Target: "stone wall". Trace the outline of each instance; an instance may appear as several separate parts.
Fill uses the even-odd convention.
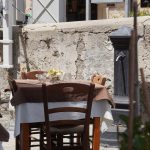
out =
[[[125,17],[125,6],[124,2],[122,3],[116,3],[115,6],[111,7],[110,5],[108,8],[108,18],[111,18],[109,19],[114,18],[118,18]]]
[[[133,18],[124,18],[120,19],[115,19],[101,20],[91,21],[73,22],[53,24],[38,24],[23,26],[25,27],[20,26],[14,27],[14,48],[13,46],[14,54],[14,68],[9,70],[1,69],[0,75],[1,87],[2,90],[7,84],[6,78],[8,71],[15,78],[19,78],[20,74],[19,73],[20,69],[22,66],[28,70],[36,70],[34,69],[47,70],[53,68],[60,69],[67,73],[71,73],[73,79],[90,79],[91,75],[95,72],[99,72],[107,77],[107,86],[111,87],[111,91],[113,92],[113,86],[114,51],[112,44],[110,40],[109,36],[111,32],[116,30],[120,27],[124,25],[131,27],[133,26]],[[139,17],[138,20],[138,33],[140,36],[138,44],[139,54],[139,67],[143,67],[145,70],[147,80],[150,80],[150,61],[149,57],[150,53],[150,21],[145,17]]]

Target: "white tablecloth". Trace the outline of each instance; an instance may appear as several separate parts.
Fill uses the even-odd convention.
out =
[[[3,150],[2,143],[0,140],[0,150]]]
[[[28,123],[39,122],[43,122],[44,120],[44,114],[43,103],[22,103],[24,104],[17,105],[15,108],[16,117],[15,124],[15,130],[14,135],[16,136],[20,134],[20,123]],[[113,121],[113,119],[111,111],[111,107],[107,100],[103,100],[101,101],[93,101],[91,115],[91,117],[101,117],[102,121],[101,128],[101,132],[105,132],[112,123]],[[54,114],[51,116],[50,117],[51,120],[60,119],[67,119],[84,118],[83,114],[65,113],[64,113],[60,115],[58,114]],[[85,103],[83,102],[79,103],[75,102],[50,102],[49,104],[49,108],[53,108],[61,106],[75,106],[79,105],[84,107],[85,105]]]

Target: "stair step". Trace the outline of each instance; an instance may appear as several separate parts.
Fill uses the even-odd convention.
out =
[[[125,113],[123,112],[129,112],[129,109],[123,109],[115,108],[111,108],[112,111],[121,112]]]
[[[117,131],[118,129],[120,134],[121,133],[125,131],[126,129],[126,124],[121,120],[120,115],[123,115],[128,116],[129,112],[129,100],[128,96],[113,96],[113,99],[116,105],[114,109],[113,107],[111,110],[113,116],[114,122],[114,124],[110,127],[108,129],[108,131],[107,131],[102,134],[101,135],[101,145],[105,147],[119,147],[118,139],[118,135]],[[117,130],[117,126],[118,124],[118,128]]]
[[[119,96],[113,95],[113,100],[115,104],[129,104],[129,97],[127,96]]]
[[[120,115],[123,115],[128,116],[129,110],[127,109],[113,109],[111,110],[114,121],[115,124],[124,124],[124,122],[120,119]]]
[[[119,129],[119,132],[124,132],[126,129],[126,125],[120,125],[114,124],[108,128],[107,132],[103,133],[105,134],[112,133],[116,133],[117,131],[117,125]]]
[[[109,127],[108,131],[103,133],[102,135],[101,133],[101,145],[111,147],[109,146],[113,147],[111,146],[115,147],[119,147],[118,139],[117,126],[118,125],[111,125],[113,126]],[[121,133],[125,131],[126,130],[126,126],[122,125],[119,125],[119,133]]]
[[[113,140],[102,138],[101,139],[101,146],[108,147],[119,147],[119,144],[117,139],[111,139]]]

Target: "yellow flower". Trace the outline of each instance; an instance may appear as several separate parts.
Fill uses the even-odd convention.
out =
[[[60,75],[63,73],[61,70],[55,69],[51,69],[49,70],[48,71],[48,75],[51,75],[55,76]]]

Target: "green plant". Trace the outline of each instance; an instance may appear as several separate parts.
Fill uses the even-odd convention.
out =
[[[146,10],[141,10],[143,11],[139,11],[137,15],[140,16],[150,16],[150,11]]]
[[[61,75],[63,72],[61,70],[55,69],[51,69],[49,70],[48,71],[48,75],[57,76],[57,75]]]
[[[142,122],[142,118],[140,117],[136,117],[135,119],[134,117],[133,124],[133,146],[132,150],[149,150],[150,148],[150,122]],[[128,118],[129,117],[121,115],[123,116],[120,116],[120,118],[124,121],[127,126],[127,130],[126,131],[122,133],[118,133],[119,138],[120,142],[120,150],[127,150],[128,148]]]
[[[137,16],[150,16],[150,11],[147,9],[143,9],[145,10],[140,10],[137,12]],[[133,17],[134,14],[132,10],[130,13],[131,18],[132,17]]]

